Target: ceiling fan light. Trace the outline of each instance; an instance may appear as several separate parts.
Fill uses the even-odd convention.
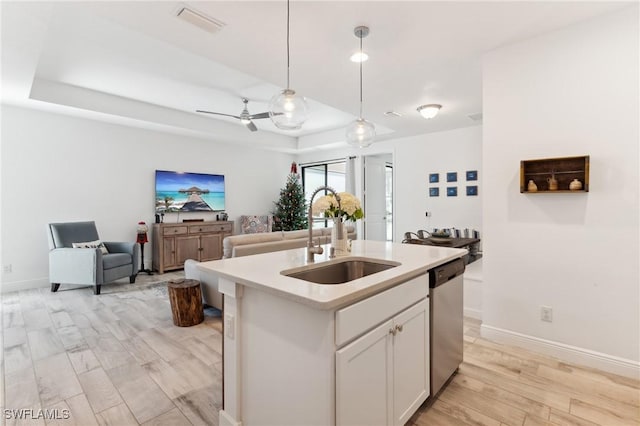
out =
[[[348,144],[354,146],[362,148],[370,146],[375,138],[375,126],[370,122],[361,117],[349,124],[346,130],[346,139]]]
[[[439,112],[439,111],[442,107],[442,105],[436,104],[426,104],[428,105],[423,105],[417,108],[417,111],[426,119],[430,119],[435,117]]]
[[[276,127],[283,130],[297,130],[301,128],[303,123],[308,119],[309,112],[308,105],[305,98],[297,95],[295,91],[290,89],[286,89],[275,95],[271,100],[269,104],[269,116]]]
[[[369,58],[367,53],[358,51],[352,55],[351,54],[350,60],[355,63],[358,63],[367,61],[368,59]]]

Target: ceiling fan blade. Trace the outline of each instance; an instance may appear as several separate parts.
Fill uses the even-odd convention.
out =
[[[249,116],[250,119],[260,119],[269,118],[269,112],[264,112],[262,113],[254,114]]]
[[[251,131],[254,132],[258,130],[254,123],[252,121],[248,121],[250,122],[246,123],[246,127]]]
[[[242,117],[234,115],[233,115],[215,112],[208,111],[204,110],[196,110],[196,112],[201,113],[205,113],[215,115],[225,116],[234,118],[239,119]]]

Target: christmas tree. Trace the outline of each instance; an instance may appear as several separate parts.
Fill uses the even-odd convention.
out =
[[[272,212],[274,217],[273,231],[286,231],[303,229],[307,229],[308,220],[307,222],[305,195],[301,184],[299,175],[297,173],[297,166],[295,162],[291,164],[291,171],[287,178],[286,184],[284,188],[280,190],[280,199],[275,202],[275,211]]]

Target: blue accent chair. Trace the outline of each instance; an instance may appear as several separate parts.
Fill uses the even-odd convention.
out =
[[[49,248],[49,276],[51,284],[51,291],[56,292],[61,284],[94,285],[94,294],[99,295],[101,285],[126,277],[130,278],[130,283],[134,283],[139,269],[140,248],[136,242],[103,242],[109,254],[104,254],[102,248],[73,248],[74,243],[90,242],[100,240],[94,221],[85,222],[51,223],[48,226]]]

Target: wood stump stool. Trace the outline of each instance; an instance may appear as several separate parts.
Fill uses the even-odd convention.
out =
[[[200,323],[204,320],[204,315],[200,282],[198,280],[186,279],[170,280],[167,286],[172,312],[174,325],[182,327],[186,327],[196,325]]]

